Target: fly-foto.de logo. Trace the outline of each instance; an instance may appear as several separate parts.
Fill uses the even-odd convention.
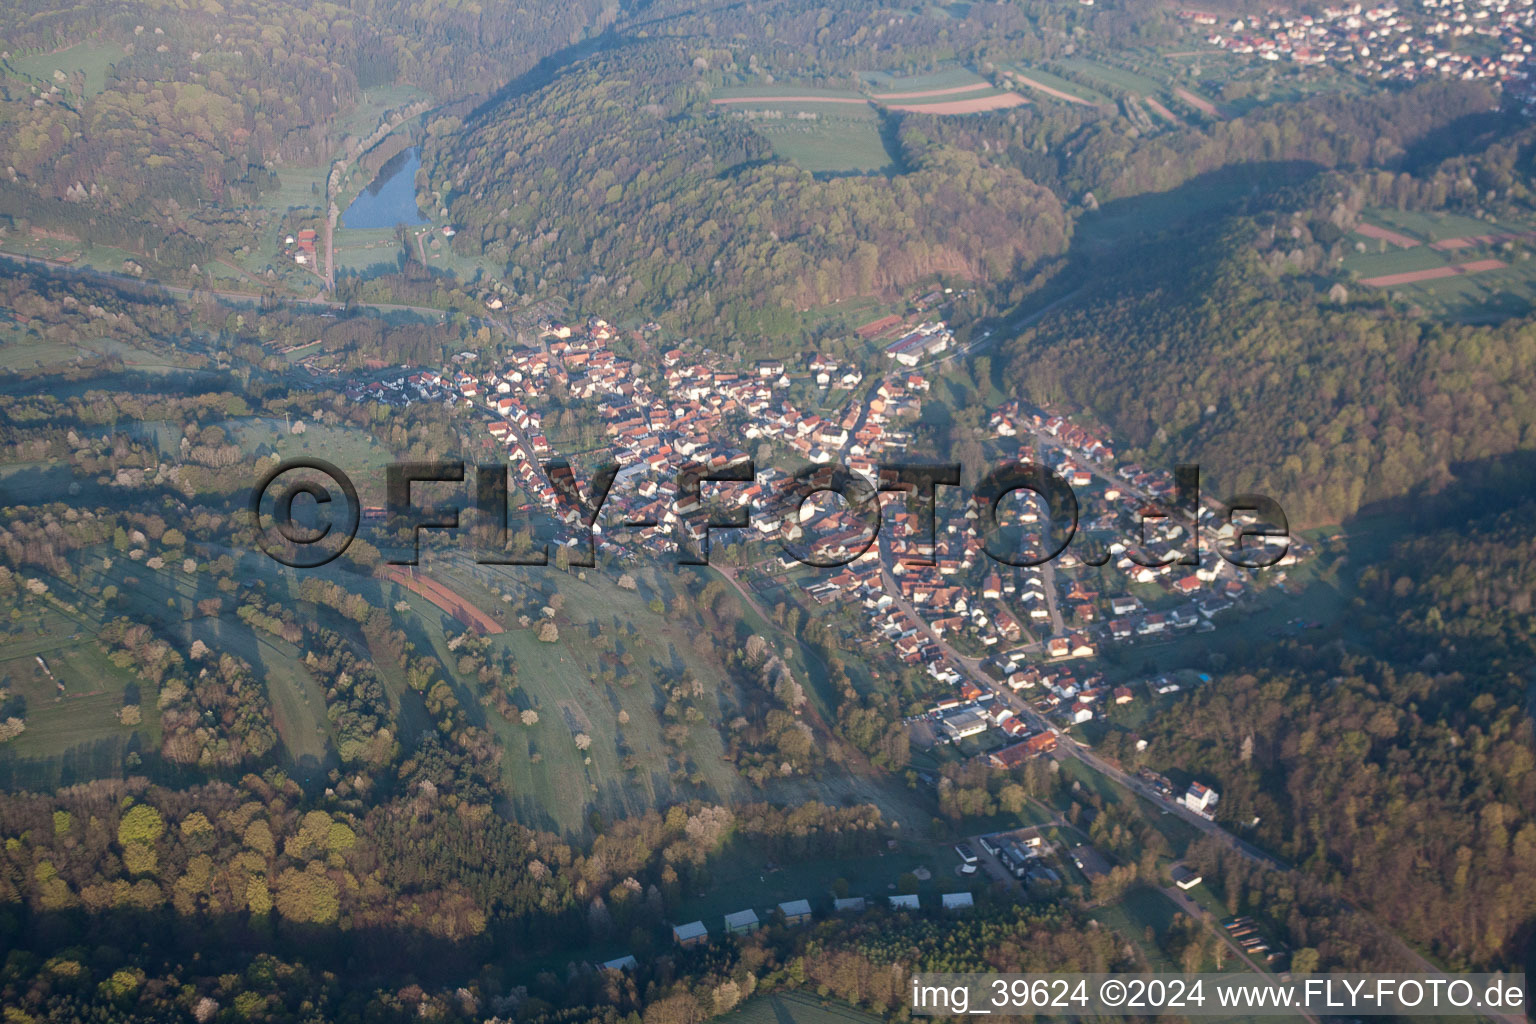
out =
[[[788,557],[812,567],[835,568],[859,559],[877,543],[885,518],[881,495],[904,495],[908,513],[918,518],[917,542],[901,556],[906,562],[930,564],[940,528],[940,488],[960,487],[959,464],[881,463],[874,480],[840,465],[821,464],[761,481],[752,460],[744,457],[721,464],[689,464],[676,474],[668,519],[679,537],[674,564],[708,565],[711,532],[752,530],[775,539]],[[391,464],[384,469],[386,504],[378,510],[388,564],[413,565],[418,561],[421,531],[471,529],[478,563],[490,565],[549,565],[549,541],[520,552],[509,549],[509,477],[507,465],[440,461]],[[364,517],[356,486],[345,472],[322,459],[285,460],[263,475],[253,489],[250,504],[258,546],[281,564],[300,568],[321,567],[343,554],[355,539]],[[1062,555],[1078,536],[1081,507],[1074,488],[1051,468],[1032,462],[1007,462],[987,472],[967,496],[981,550],[998,563],[1019,567],[1042,565]],[[1179,465],[1169,502],[1147,504],[1136,518],[1141,537],[1124,546],[1083,545],[1082,562],[1103,566],[1117,548],[1137,566],[1200,565],[1202,505],[1198,465]],[[565,533],[566,565],[594,567],[598,535],[660,527],[656,518],[622,518],[604,525],[599,522],[621,468],[612,463],[595,470],[583,491],[568,460],[552,460],[543,467],[553,493],[553,517]],[[1217,549],[1223,559],[1247,569],[1267,568],[1283,558],[1289,545],[1288,521],[1280,504],[1263,494],[1241,494],[1222,502]],[[1189,539],[1180,551],[1154,559],[1140,549],[1148,525],[1183,527]],[[757,487],[757,498],[725,509],[705,507],[704,484],[729,504],[731,487]],[[842,516],[808,516],[807,502],[825,492],[840,498]],[[1034,497],[1027,530],[1010,513],[1012,501]]]

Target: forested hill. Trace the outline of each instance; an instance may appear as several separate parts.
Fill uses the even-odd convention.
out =
[[[1251,670],[1231,673],[1163,715],[1147,735],[1158,767],[1174,766],[1219,780],[1224,818],[1245,823],[1258,816],[1258,835],[1266,845],[1361,899],[1395,930],[1458,969],[1509,962],[1518,956],[1518,938],[1536,915],[1536,750],[1528,707],[1536,689],[1536,504],[1508,494],[1501,506],[1453,527],[1411,536],[1362,569],[1358,600],[1348,614],[1348,643],[1270,645]]]
[[[1065,250],[1068,222],[1060,199],[1015,168],[984,163],[977,154],[901,136],[907,174],[821,179],[774,157],[766,142],[706,103],[689,48],[666,41],[632,47],[583,63],[533,95],[514,97],[467,125],[443,124],[426,158],[433,183],[453,182],[448,204],[461,250],[509,264],[515,277],[543,278],[581,303],[678,314],[686,323],[745,334],[775,334],[793,313],[855,295],[890,293],[942,272],[981,282],[1004,280],[1025,265]]]
[[[131,216],[157,227],[182,220],[188,204],[246,201],[275,185],[283,166],[329,161],[333,123],[357,108],[366,89],[387,85],[410,86],[442,98],[489,92],[614,17],[596,0],[519,7],[419,0],[355,0],[342,4],[267,0],[190,4],[159,0],[113,0],[61,9],[51,0],[14,0],[0,8],[0,34],[11,56],[83,46],[100,71],[58,73],[53,80],[29,86],[19,77],[0,75],[0,148],[17,200],[0,203],[0,212],[32,217],[36,202],[65,198],[99,211]],[[359,135],[374,128],[366,117]]]
[[[1005,373],[1025,396],[1091,408],[1153,464],[1198,463],[1221,492],[1259,491],[1279,499],[1295,525],[1342,521],[1371,503],[1417,499],[1448,484],[1461,464],[1536,446],[1536,321],[1525,317],[1490,326],[1443,323],[1397,311],[1368,290],[1331,302],[1311,270],[1329,264],[1341,231],[1324,215],[1350,187],[1343,176],[1318,185],[1319,208],[1273,211],[1132,251],[1113,270],[1115,284],[1055,313],[1011,344]]]

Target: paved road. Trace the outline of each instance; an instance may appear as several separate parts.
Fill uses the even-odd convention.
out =
[[[1051,636],[1058,637],[1066,634],[1065,625],[1060,609],[1059,594],[1055,579],[1055,558],[1041,564],[1041,579],[1044,586],[1045,600],[1051,628]],[[1042,500],[1036,503],[1045,509],[1042,519],[1042,540],[1048,544],[1053,523],[1048,504]],[[1044,464],[1044,443],[1037,435],[1036,439],[1036,459]]]

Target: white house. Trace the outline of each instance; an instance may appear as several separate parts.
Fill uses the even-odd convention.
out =
[[[1219,793],[1213,789],[1193,781],[1184,795],[1184,803],[1190,809],[1207,817],[1211,817],[1215,806],[1219,800]]]

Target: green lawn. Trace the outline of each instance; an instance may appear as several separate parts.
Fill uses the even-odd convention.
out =
[[[303,433],[293,434],[291,421],[268,418],[252,418],[225,422],[223,426],[233,443],[238,443],[248,455],[274,451],[282,458],[317,457],[333,463],[351,478],[363,504],[382,505],[384,501],[385,468],[390,461],[390,453],[365,431],[351,427],[337,427],[306,420]]]
[[[423,90],[407,85],[393,85],[369,89],[355,108],[336,122],[334,129],[337,133],[358,136],[367,136],[377,127],[384,113],[419,100],[431,100],[431,95]]]
[[[1529,224],[1510,224],[1467,217],[1451,213],[1411,211],[1382,208],[1373,208],[1364,212],[1366,219],[1432,242],[1452,238],[1503,233],[1514,233],[1532,230]]]
[[[1530,260],[1526,245],[1517,245],[1512,251],[1501,244],[1463,248],[1454,252],[1441,252],[1425,244],[1402,250],[1387,242],[1356,235],[1356,241],[1366,247],[1364,252],[1352,252],[1344,258],[1343,267],[1363,279],[1452,265],[1474,259],[1498,258],[1509,264],[1503,268],[1418,282],[1390,286],[1390,293],[1418,306],[1427,315],[1474,322],[1491,321],[1528,314],[1536,305],[1536,261]],[[1527,224],[1489,222],[1447,213],[1375,209],[1366,211],[1366,221],[1416,237],[1426,243],[1452,238],[1523,233],[1532,230]]]
[[[338,228],[335,234],[335,264],[338,272],[349,271],[365,275],[382,269],[392,273],[397,267],[401,248],[395,237],[394,228],[358,229]]]
[[[731,86],[715,90],[710,94],[713,99],[730,99],[756,97],[817,97],[863,99],[864,95],[855,90],[826,88],[804,83],[780,82],[774,84]],[[849,109],[855,109],[849,104]]]
[[[0,664],[0,685],[25,702],[25,732],[0,747],[0,758],[56,758],[104,739],[128,740],[136,731],[146,739],[146,746],[158,747],[158,720],[153,689],[145,684],[139,694],[144,722],[139,727],[122,726],[117,717],[129,685],[138,683],[135,673],[115,667],[96,644],[91,632],[59,616],[49,616],[50,625],[43,636],[7,636],[3,642],[7,657]],[[66,691],[61,693],[36,662],[40,655]]]
[[[1088,87],[1053,74],[1041,68],[1022,63],[1013,66],[1017,72],[1044,86],[1075,96],[1091,103],[1102,104],[1111,102],[1108,97]],[[1031,96],[1044,95],[1035,90],[1027,90]]]
[[[55,53],[36,53],[12,57],[0,64],[0,69],[24,79],[46,91],[49,86],[56,86],[63,92],[76,93],[75,74],[83,77],[83,96],[88,97],[95,96],[105,88],[107,74],[112,64],[126,56],[125,51],[115,43],[96,41],[80,42]],[[65,77],[61,80],[55,72],[62,72]]]
[[[1081,57],[1067,57],[1058,62],[1063,68],[1104,84],[1110,88],[1140,95],[1159,94],[1164,88],[1164,83],[1140,73],[1117,66]]]
[[[553,569],[483,569],[478,573],[447,559],[435,559],[430,576],[492,611],[505,609],[492,585],[521,596],[527,586],[557,585],[566,602],[558,618],[561,639],[552,645],[538,640],[533,631],[508,620],[508,632],[490,638],[493,648],[509,652],[518,668],[513,701],[540,716],[533,727],[507,721],[478,705],[479,686],[474,680],[459,680],[460,700],[475,710],[505,746],[503,769],[520,819],[538,821],[567,832],[584,830],[590,809],[615,817],[677,800],[697,797],[726,800],[750,788],[722,758],[723,742],[713,723],[721,721],[720,668],[693,650],[690,635],[645,607],[650,595],[622,591],[594,572],[587,583]],[[698,703],[705,720],[691,725],[683,748],[688,764],[679,763],[664,744],[659,706],[666,702],[655,684],[658,670],[651,666],[686,666],[709,684]],[[387,601],[407,600],[413,607],[406,624],[425,635],[450,666],[457,659],[446,650],[447,636],[464,629],[426,602],[391,586]],[[619,650],[633,655],[633,670],[622,672],[615,686],[599,679],[604,662],[592,638],[600,624],[619,637]],[[585,754],[574,743],[578,732],[592,737]],[[699,779],[698,784],[674,775],[680,769]],[[625,755],[632,757],[634,768],[624,768]]]
[[[788,115],[781,119],[751,119],[752,128],[770,142],[777,155],[814,174],[866,172],[887,172],[894,169],[895,162],[881,134],[880,123],[871,109],[848,107],[847,111],[859,111],[861,116],[845,116],[841,113],[812,112],[810,120]]]
[[[647,605],[654,593],[670,601],[673,588],[666,575],[647,569],[631,570],[641,585],[637,592],[619,590],[610,576],[588,569],[586,581],[552,568],[474,567],[461,555],[427,555],[423,570],[494,615],[505,610],[507,632],[488,638],[494,650],[509,653],[517,667],[513,703],[540,716],[531,728],[480,705],[480,683],[455,677],[457,697],[504,745],[503,769],[518,819],[567,832],[584,832],[591,810],[612,818],[684,799],[753,800],[799,803],[815,799],[827,804],[872,803],[911,836],[930,829],[934,808],[914,798],[897,780],[843,767],[753,786],[724,759],[722,724],[737,715],[741,699],[712,649],[695,648],[696,627],[654,614]],[[430,644],[451,666],[457,658],[446,650],[447,638],[464,628],[420,598],[391,585],[383,597],[388,608],[404,599],[411,610],[396,617],[420,648]],[[694,701],[703,719],[690,724],[678,754],[663,739],[665,694],[657,681],[675,679],[685,667],[706,686]],[[559,641],[545,644],[515,620],[525,594],[543,605],[556,587],[565,600],[558,617]],[[788,662],[816,704],[825,682],[825,668],[798,651]],[[782,649],[782,634],[744,605],[744,626]],[[600,626],[616,642],[615,655],[605,654],[596,638]],[[574,745],[578,731],[592,737],[585,754]],[[502,591],[515,595],[513,611],[499,598]],[[602,678],[606,668],[619,673],[613,683]],[[627,655],[632,663],[625,669],[612,659]],[[715,638],[715,644],[737,644],[735,638]]]
[[[1446,255],[1425,245],[1403,249],[1384,241],[1361,237],[1368,251],[1362,253],[1356,252],[1345,257],[1344,267],[1364,278],[1417,271],[1445,266],[1451,262]],[[1377,245],[1385,246],[1385,251],[1377,251]]]
[[[842,1003],[819,999],[807,992],[782,992],[750,999],[739,1008],[718,1019],[724,1024],[875,1024],[880,1018]]]
[[[1496,322],[1506,318],[1528,315],[1536,306],[1536,261],[1522,260],[1505,268],[1421,283],[1399,290],[1427,313],[1470,322]]]
[[[1180,910],[1159,890],[1146,886],[1138,886],[1129,890],[1119,901],[1095,909],[1091,914],[1093,918],[1114,929],[1140,949],[1153,970],[1159,972],[1182,972],[1182,967],[1168,958],[1163,948],[1176,913]],[[1148,927],[1153,931],[1152,939],[1148,940],[1146,934]]]
[[[982,83],[986,80],[969,69],[962,67],[953,67],[918,75],[899,77],[882,72],[864,72],[859,76],[877,93],[917,91],[952,88]]]
[[[783,864],[773,863],[749,843],[737,839],[712,862],[706,893],[684,902],[672,915],[679,920],[701,919],[712,932],[720,932],[723,914],[751,907],[763,921],[779,902],[804,898],[816,906],[831,900],[834,883],[841,878],[849,884],[848,895],[865,897],[872,904],[883,904],[888,896],[900,893],[897,879],[905,873],[926,869],[931,877],[919,883],[916,891],[926,905],[937,905],[940,894],[967,890],[985,883],[977,876],[966,878],[955,873],[960,860],[948,843],[901,842],[894,848],[860,857],[797,860]]]

